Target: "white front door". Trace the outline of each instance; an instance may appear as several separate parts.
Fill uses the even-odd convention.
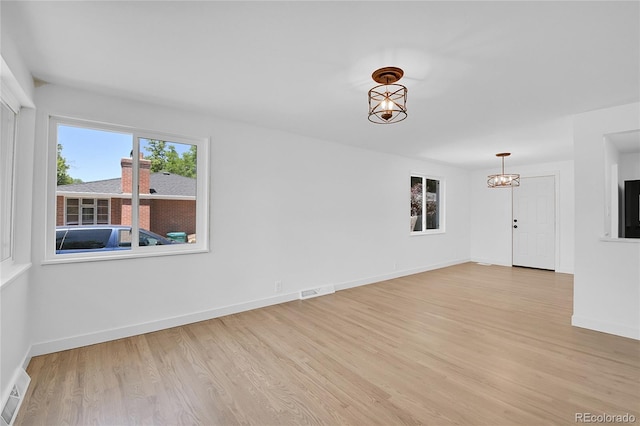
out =
[[[543,176],[541,177],[521,178],[521,186],[513,188],[513,219],[512,223],[513,247],[513,265],[544,269],[555,270],[555,224],[556,220],[555,213],[555,176]]]

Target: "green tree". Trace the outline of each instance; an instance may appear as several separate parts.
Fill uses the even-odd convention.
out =
[[[60,143],[57,146],[57,185],[65,185],[69,184],[74,183],[74,179],[68,174],[68,170],[70,166],[67,164],[67,160],[62,155],[62,151],[63,147]]]
[[[144,149],[150,154],[144,157],[151,161],[151,172],[159,172],[165,170],[166,165],[167,161],[166,142],[158,140],[149,140],[148,145]]]
[[[151,161],[151,172],[158,172],[163,171],[187,177],[195,178],[197,175],[196,167],[197,147],[192,144],[189,150],[180,155],[173,144],[157,140],[150,140],[147,147],[143,148],[149,153],[144,158]]]

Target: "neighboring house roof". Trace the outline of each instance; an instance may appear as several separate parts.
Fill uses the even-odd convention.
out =
[[[165,172],[158,172],[150,175],[150,193],[159,196],[196,196],[196,179],[182,176]],[[121,178],[111,179],[57,186],[57,191],[64,192],[92,193],[109,194],[122,194],[121,185]]]

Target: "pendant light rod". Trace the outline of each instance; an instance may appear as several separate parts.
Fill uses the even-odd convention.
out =
[[[490,188],[507,187],[515,187],[520,186],[520,174],[505,174],[504,161],[505,157],[510,156],[510,153],[499,153],[495,155],[501,158],[501,174],[492,175],[488,176],[487,184]]]

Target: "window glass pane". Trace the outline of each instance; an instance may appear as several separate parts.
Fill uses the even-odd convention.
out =
[[[59,223],[62,224],[71,225],[75,225],[79,224],[79,199],[67,198],[66,201],[66,222]]]
[[[421,177],[412,176],[411,179],[410,207],[411,225],[411,231],[422,231],[422,224],[423,194],[423,178]]]
[[[121,247],[126,247],[130,248],[132,239],[131,236],[131,230],[130,228],[128,229],[120,229],[118,233],[118,246]]]
[[[63,124],[57,124],[57,170],[56,203],[66,203],[66,208],[59,204],[55,210],[57,214],[56,223],[58,225],[131,224],[131,216],[132,160],[133,138],[132,134],[86,128]],[[91,194],[100,194],[102,198],[91,197]],[[79,200],[74,194],[83,194]],[[110,194],[109,198],[104,198],[104,194]]]
[[[439,192],[440,182],[437,180],[426,179],[426,229],[439,229]]]
[[[145,241],[145,246],[166,244],[165,237],[182,244],[196,241],[197,171],[197,145],[166,141],[147,139],[140,139],[139,172],[140,176],[139,185],[140,195],[139,218],[139,227],[141,231],[141,246],[142,244],[142,231],[149,231],[158,235],[161,239],[154,237]]]
[[[83,206],[82,211],[82,224],[85,225],[90,225],[94,224],[94,211],[95,211],[93,207],[87,207]]]
[[[14,163],[15,128],[16,114],[6,105],[1,102],[0,143],[0,192],[0,261],[11,258],[13,211],[13,185]]]
[[[97,200],[97,213],[96,224],[109,224],[109,200]]]
[[[59,250],[61,247],[63,240],[64,237],[66,233],[66,230],[57,230],[56,233],[56,250]]]
[[[102,249],[107,247],[112,230],[109,228],[104,229],[69,229],[62,244],[62,250],[95,249]]]

